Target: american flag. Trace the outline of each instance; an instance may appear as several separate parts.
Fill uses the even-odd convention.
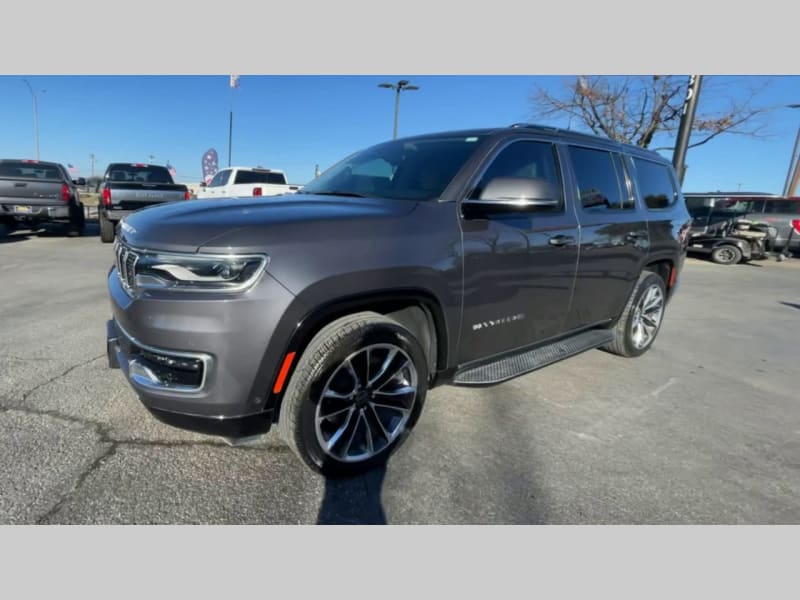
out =
[[[177,178],[176,177],[176,169],[168,162],[167,161],[166,167],[173,179]]]
[[[233,88],[238,88],[239,86],[239,75],[232,75],[234,74],[230,75],[230,87]]]
[[[71,164],[69,163],[67,163],[68,171],[69,169],[70,173],[78,173],[79,171],[79,169]]]

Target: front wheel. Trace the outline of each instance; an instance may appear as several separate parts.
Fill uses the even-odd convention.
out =
[[[621,317],[613,329],[614,340],[602,348],[612,353],[627,357],[636,357],[645,353],[652,345],[660,329],[666,302],[666,292],[664,280],[657,274],[649,271],[644,271],[640,276],[626,305]]]
[[[278,426],[280,435],[295,453],[312,468],[328,476],[352,475],[385,463],[393,451],[403,443],[419,417],[427,390],[428,372],[424,352],[415,337],[399,323],[376,313],[360,313],[339,319],[322,329],[314,338],[304,352],[288,385],[280,411]]]
[[[102,211],[100,211],[98,217],[100,228],[100,238],[103,243],[110,243],[114,241],[115,235],[115,229],[114,222],[108,219]]]

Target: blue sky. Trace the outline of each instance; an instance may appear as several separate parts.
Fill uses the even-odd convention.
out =
[[[430,76],[399,75],[379,76],[241,76],[233,97],[234,122],[232,163],[283,169],[292,183],[304,184],[313,177],[315,164],[323,170],[351,152],[391,138],[394,112],[394,91],[378,88],[377,83],[405,78],[421,88],[401,95],[399,136],[452,129],[500,126],[531,119],[530,96],[536,85],[556,90],[568,79],[561,76]],[[39,95],[40,159],[74,164],[83,176],[90,175],[90,152],[96,155],[95,173],[102,172],[109,161],[147,162],[172,163],[181,182],[198,182],[201,178],[201,157],[207,148],[216,148],[222,168],[228,161],[228,116],[231,98],[228,75],[182,76],[102,76],[36,75],[27,78],[35,90],[47,90]],[[688,152],[684,191],[747,190],[779,193],[783,186],[800,120],[800,109],[778,109],[764,120],[771,135],[763,140],[725,135]],[[32,96],[20,76],[0,76],[0,156],[35,158]],[[800,102],[800,76],[720,76],[707,79],[700,97],[699,111],[747,94],[753,86],[767,85],[757,99],[758,105],[779,106]],[[566,126],[566,119],[554,119],[545,124]]]

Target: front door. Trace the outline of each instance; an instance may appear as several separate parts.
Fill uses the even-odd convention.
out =
[[[498,177],[544,179],[557,189],[558,205],[510,213],[506,211],[491,212],[480,218],[460,218],[463,237],[464,285],[463,314],[458,363],[463,364],[545,340],[562,332],[571,301],[578,260],[579,227],[572,205],[571,193],[565,194],[562,171],[556,146],[549,141],[519,140],[504,146],[495,156],[470,194],[469,198],[480,198],[482,191],[491,180]]]

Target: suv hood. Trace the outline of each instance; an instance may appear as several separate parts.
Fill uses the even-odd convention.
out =
[[[310,195],[306,193],[254,198],[191,200],[164,204],[141,210],[126,217],[119,227],[118,234],[122,240],[132,246],[143,249],[179,252],[216,251],[258,251],[266,248],[275,237],[296,236],[308,227],[317,230],[320,224],[331,223],[334,232],[344,223],[373,221],[399,217],[410,213],[417,205],[416,201]]]

